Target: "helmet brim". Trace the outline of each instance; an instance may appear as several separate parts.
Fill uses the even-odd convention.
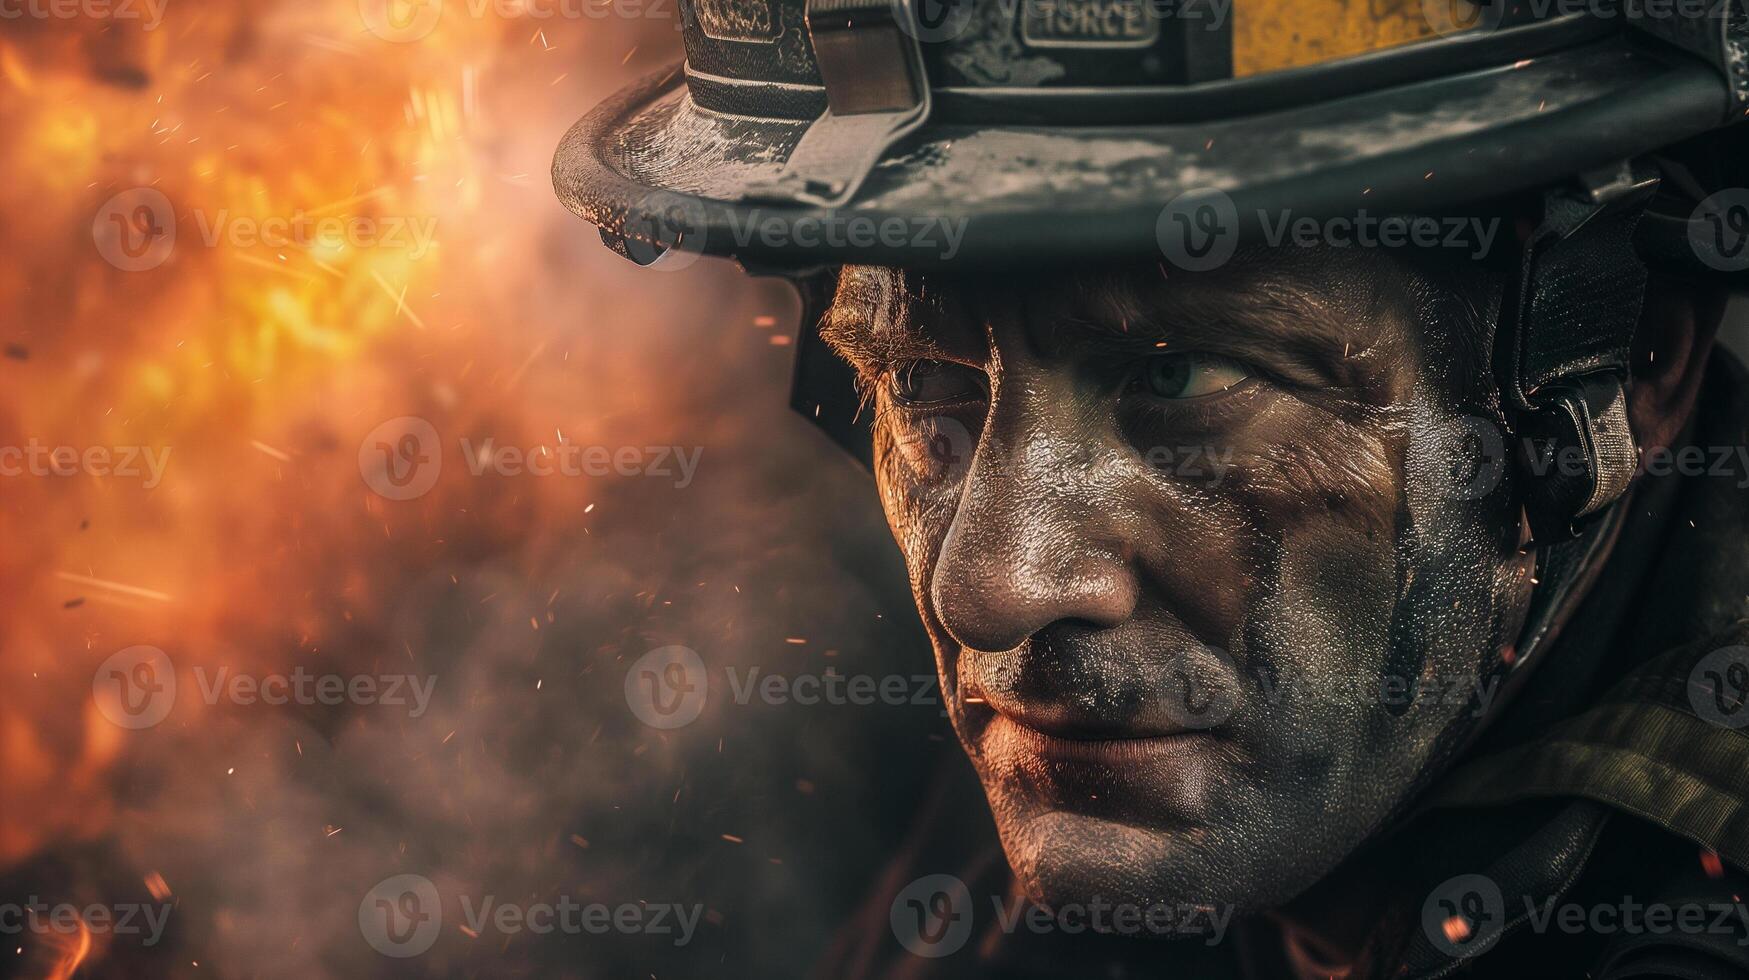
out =
[[[1019,125],[934,120],[883,158],[849,204],[836,208],[768,203],[757,196],[777,176],[809,122],[725,114],[701,108],[690,98],[681,65],[652,74],[620,92],[580,120],[563,139],[552,168],[555,187],[565,206],[603,229],[605,239],[647,243],[685,253],[733,257],[754,268],[779,269],[854,263],[899,266],[1059,264],[1158,254],[1160,213],[1183,194],[1220,191],[1249,232],[1268,217],[1438,211],[1502,197],[1659,149],[1720,126],[1729,104],[1724,80],[1711,67],[1682,53],[1623,33],[1533,58],[1294,107],[1214,120],[1118,125]]]

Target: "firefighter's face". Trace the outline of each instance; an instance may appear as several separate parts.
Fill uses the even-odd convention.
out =
[[[874,268],[845,269],[825,333],[868,384],[876,417],[876,470],[888,522],[906,558],[916,602],[931,637],[953,724],[985,787],[1010,863],[1033,896],[1042,900],[1276,905],[1316,881],[1374,832],[1499,691],[1497,673],[1528,604],[1531,570],[1496,432],[1493,394],[1472,320],[1477,306],[1389,257],[1331,251],[1251,258],[1199,277],[1148,267],[1124,274],[925,279]]]

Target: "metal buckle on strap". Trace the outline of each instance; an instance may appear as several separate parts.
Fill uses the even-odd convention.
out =
[[[1581,175],[1576,187],[1553,190],[1544,195],[1542,221],[1525,245],[1517,287],[1503,306],[1495,364],[1504,399],[1519,417],[1519,429],[1542,460],[1526,460],[1533,473],[1540,473],[1527,490],[1526,508],[1534,537],[1542,544],[1572,535],[1576,521],[1596,515],[1622,494],[1636,470],[1637,455],[1625,408],[1630,345],[1645,294],[1647,271],[1633,248],[1634,229],[1659,183],[1656,169],[1626,162],[1614,167]]]
[[[745,199],[835,207],[849,200],[888,148],[924,123],[932,103],[910,0],[807,0],[806,21],[829,107],[806,131],[777,177],[746,192]]]

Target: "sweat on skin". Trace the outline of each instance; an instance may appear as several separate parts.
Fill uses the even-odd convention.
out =
[[[1416,783],[1440,743],[1458,737],[1499,701],[1492,681],[1434,686],[1438,678],[1490,678],[1522,615],[1531,587],[1509,477],[1480,500],[1451,492],[1453,429],[1463,417],[1488,417],[1487,372],[1469,345],[1488,282],[1452,248],[1429,257],[1323,246],[1246,252],[1213,272],[1163,275],[1158,267],[1067,271],[1022,282],[855,267],[845,270],[821,333],[852,365],[875,404],[875,476],[934,648],[951,720],[983,784],[1012,869],[1028,895],[1052,907],[1100,895],[1117,902],[1185,901],[1253,909],[1277,907],[1314,884],[1359,846]],[[919,456],[917,427],[947,417],[968,433],[964,464],[944,469]],[[1233,691],[1232,711],[1209,728],[1190,730],[1169,708],[1191,691]],[[1148,463],[1147,448],[1212,445],[1220,464],[1195,475]],[[1249,673],[1286,681],[1261,691],[1244,683]],[[1305,681],[1357,677],[1353,685]]]

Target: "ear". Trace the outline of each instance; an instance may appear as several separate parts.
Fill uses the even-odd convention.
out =
[[[1651,279],[1631,347],[1632,381],[1627,394],[1629,424],[1642,454],[1657,448],[1668,448],[1677,439],[1692,410],[1729,296],[1726,289],[1655,275]]]

